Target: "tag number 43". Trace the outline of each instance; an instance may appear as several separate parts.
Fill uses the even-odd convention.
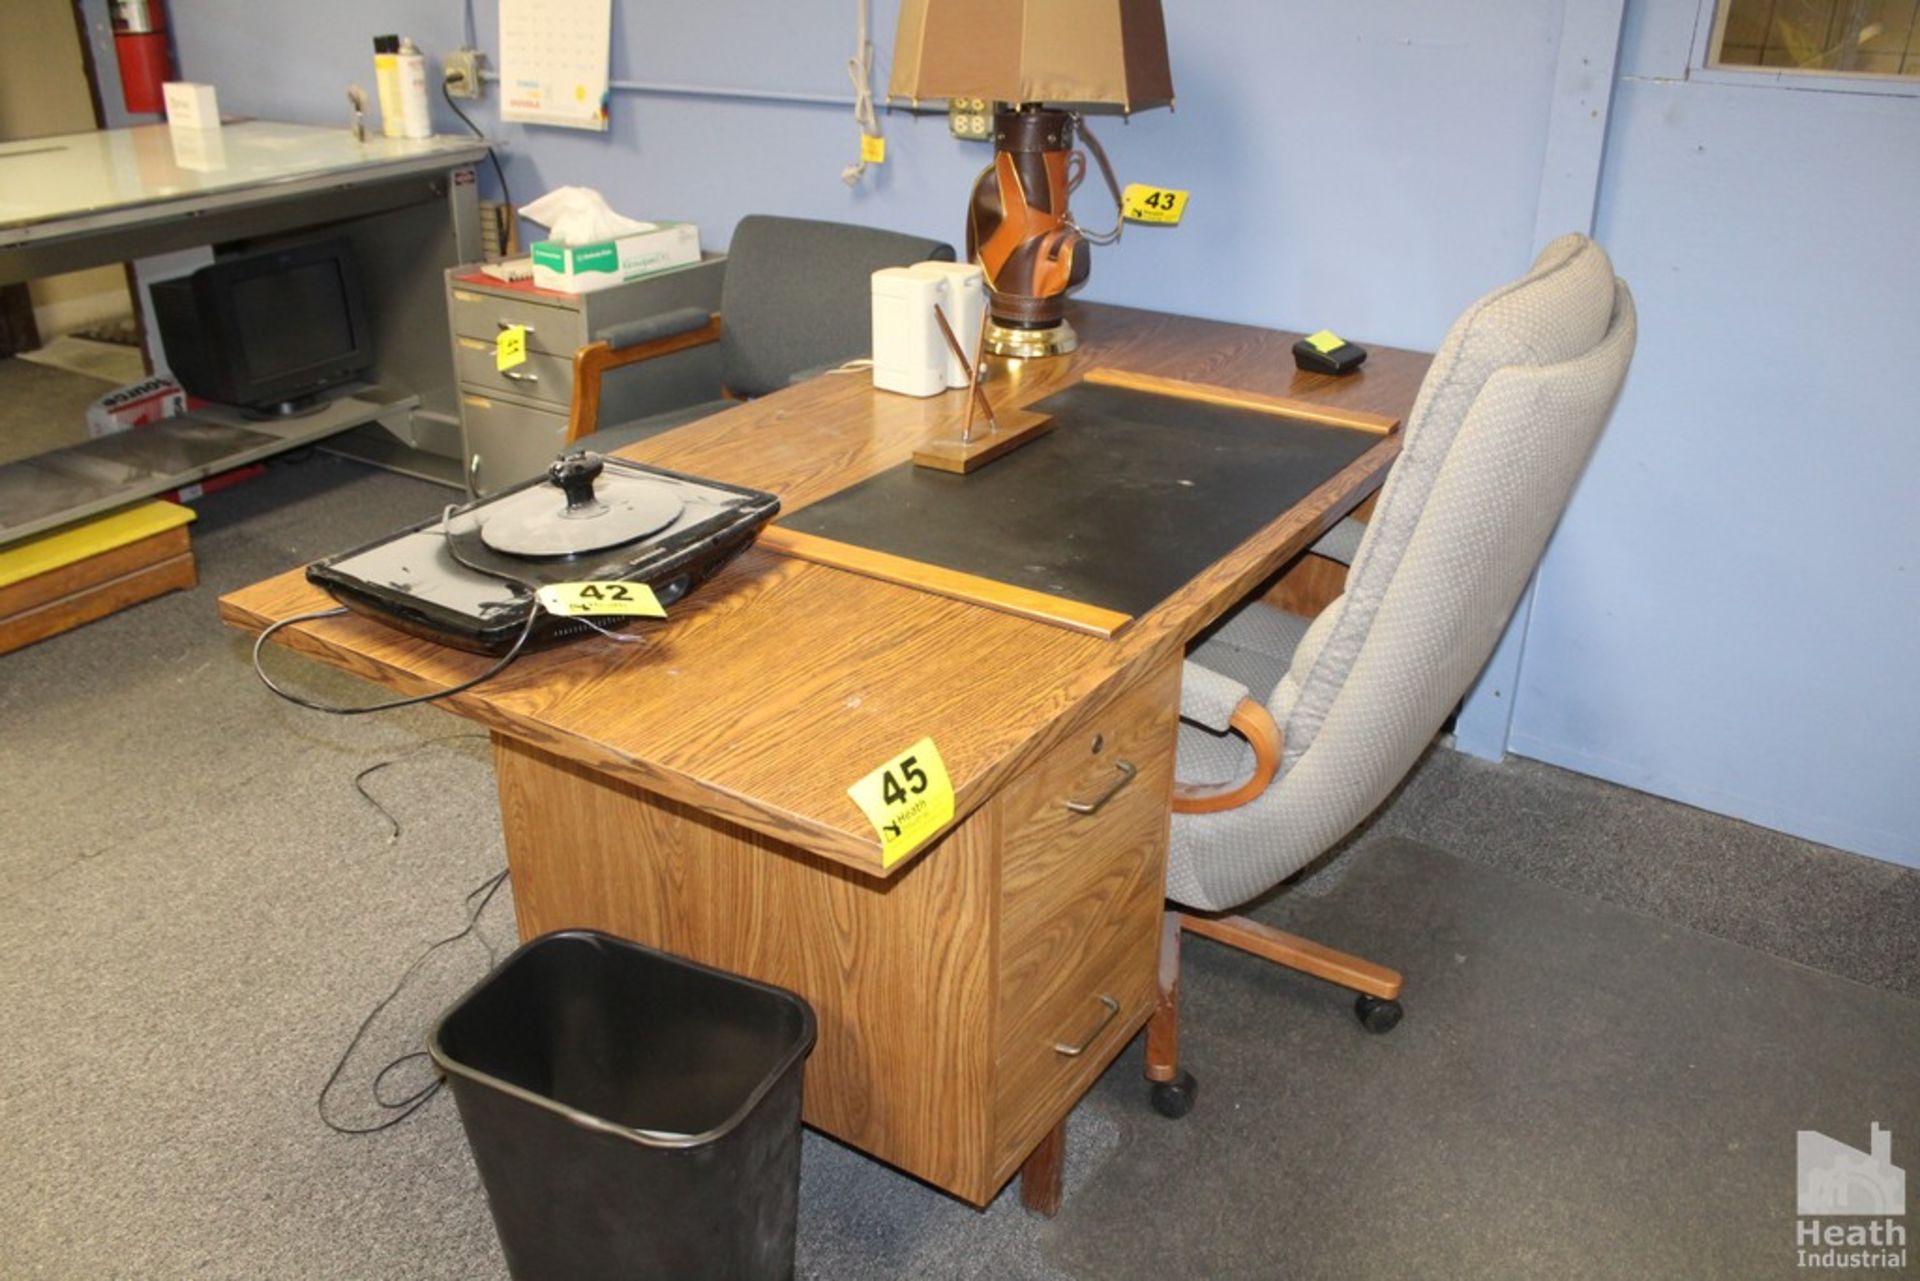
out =
[[[906,803],[910,794],[924,793],[930,783],[925,771],[918,766],[915,757],[910,756],[900,760],[899,770],[905,779],[905,787],[891,768],[884,774],[882,789],[883,800],[889,805],[896,806]]]

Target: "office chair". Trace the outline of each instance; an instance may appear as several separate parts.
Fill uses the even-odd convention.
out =
[[[1544,549],[1616,397],[1636,342],[1632,296],[1599,245],[1572,234],[1545,247],[1525,277],[1480,299],[1454,323],[1431,366],[1406,425],[1401,449],[1365,527],[1346,522],[1314,550],[1350,561],[1344,592],[1310,622],[1257,601],[1242,606],[1201,638],[1184,667],[1159,1005],[1148,1027],[1147,1070],[1156,1109],[1175,1117],[1191,1108],[1195,1082],[1178,1057],[1178,959],[1182,931],[1210,938],[1358,992],[1355,1010],[1368,1031],[1387,1032],[1401,1019],[1399,973],[1227,912],[1269,890],[1350,833],[1401,781],[1488,659]]]
[[[880,268],[954,258],[953,247],[940,241],[847,224],[750,214],[737,224],[722,277],[720,314],[686,308],[612,327],[576,354],[574,388],[566,439],[568,448],[607,452],[728,408],[739,399],[759,396],[868,352],[871,344],[870,318],[871,274]],[[598,422],[603,380],[609,371],[717,342],[720,379],[711,396],[636,420],[602,427]]]

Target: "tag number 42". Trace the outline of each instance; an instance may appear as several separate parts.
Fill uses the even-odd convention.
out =
[[[627,602],[633,599],[628,587],[624,584],[614,583],[602,587],[593,583],[580,588],[579,595],[582,599],[598,601],[603,600],[618,602]]]
[[[910,756],[900,760],[899,769],[905,780],[905,787],[890,768],[883,776],[882,793],[883,799],[888,805],[897,806],[905,803],[911,794],[924,793],[930,783],[925,771],[918,766],[915,757]]]

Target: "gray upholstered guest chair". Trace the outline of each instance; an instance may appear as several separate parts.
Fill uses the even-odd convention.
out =
[[[939,241],[854,225],[752,214],[740,220],[728,250],[718,316],[691,307],[613,327],[576,354],[574,393],[567,436],[568,448],[606,452],[723,410],[738,401],[778,390],[797,378],[867,354],[870,346],[871,273],[881,268],[955,258],[952,246]],[[603,380],[612,370],[717,342],[720,382],[686,404],[633,421],[604,425],[598,422]]]
[[[1160,1011],[1149,1026],[1148,1073],[1159,1110],[1178,1116],[1191,1104],[1193,1078],[1179,1070],[1177,1047],[1178,948],[1181,930],[1207,936],[1360,992],[1356,1008],[1368,1030],[1386,1031],[1400,1018],[1398,973],[1243,918],[1217,916],[1268,891],[1353,831],[1400,782],[1483,667],[1528,582],[1617,395],[1636,341],[1632,297],[1599,245],[1573,234],[1546,247],[1525,278],[1479,299],[1451,328],[1432,365],[1405,428],[1402,448],[1364,528],[1350,522],[1315,549],[1350,561],[1344,592],[1310,622],[1256,601],[1228,616],[1194,647],[1185,668],[1167,896],[1180,910],[1168,913]]]

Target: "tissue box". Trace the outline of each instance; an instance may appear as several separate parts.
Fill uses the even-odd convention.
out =
[[[533,282],[537,287],[572,293],[590,292],[700,261],[700,252],[697,228],[693,223],[655,223],[647,230],[610,240],[578,245],[567,245],[545,240],[532,243]]]

